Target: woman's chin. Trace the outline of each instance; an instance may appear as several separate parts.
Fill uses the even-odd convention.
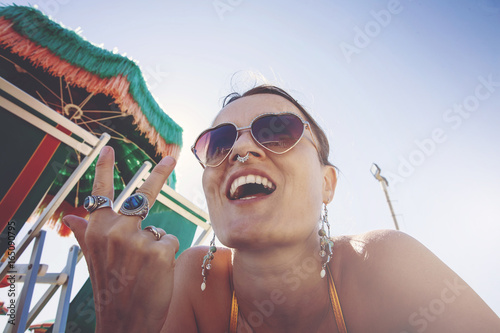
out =
[[[273,245],[273,240],[269,237],[272,236],[268,233],[264,233],[267,236],[264,238],[261,236],[264,234],[255,227],[250,230],[246,228],[232,228],[229,233],[224,233],[219,239],[222,244],[230,248],[239,249],[255,249],[262,248],[267,246],[266,244]]]

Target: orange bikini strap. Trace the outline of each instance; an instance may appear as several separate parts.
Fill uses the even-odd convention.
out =
[[[231,313],[230,318],[230,322],[229,333],[236,333],[237,331],[238,310],[238,304],[234,289],[233,288],[232,296]]]
[[[342,311],[338,297],[333,278],[330,271],[329,266],[327,266],[327,270],[329,282],[329,291],[330,299],[335,318],[336,323],[338,329],[340,333],[347,333],[347,331]]]

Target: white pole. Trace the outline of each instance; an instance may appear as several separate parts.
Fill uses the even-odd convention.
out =
[[[396,230],[399,230],[399,227],[392,205],[387,189],[387,180],[386,182],[385,178],[381,177],[381,179],[379,179],[380,182],[386,198],[394,223]]]

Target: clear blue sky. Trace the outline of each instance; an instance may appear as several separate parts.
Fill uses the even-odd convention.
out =
[[[403,230],[418,239],[470,284],[496,312],[500,313],[499,263],[500,243],[500,160],[498,144],[500,140],[500,2],[494,0],[446,1],[285,1],[241,0],[199,1],[90,1],[35,0],[29,2],[71,29],[79,29],[86,39],[109,50],[116,48],[139,63],[157,100],[168,114],[184,128],[184,147],[177,169],[179,192],[200,206],[204,205],[201,183],[201,169],[188,150],[198,133],[210,125],[220,107],[220,98],[231,91],[231,77],[238,73],[232,84],[242,87],[253,82],[245,71],[260,73],[268,80],[288,90],[315,115],[327,132],[332,146],[332,161],[340,168],[340,177],[335,200],[329,207],[334,234],[350,234],[393,227],[388,207],[379,185],[369,172],[372,162],[377,162],[390,182],[390,193]]]

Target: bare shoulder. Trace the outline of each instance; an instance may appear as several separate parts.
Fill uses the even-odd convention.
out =
[[[500,329],[500,321],[494,313],[470,287],[435,255],[422,244],[412,237],[402,232],[391,230],[378,230],[358,235],[338,237],[335,241],[334,258],[338,254],[339,261],[333,269],[339,270],[340,296],[344,298],[346,317],[355,315],[362,319],[355,324],[355,331],[369,328],[362,323],[369,323],[373,329],[374,325],[382,332],[392,331],[397,332],[439,332],[448,331],[459,332],[482,331],[494,331]]]
[[[347,235],[339,236],[334,238],[337,248],[342,251],[354,251],[352,254],[362,255],[364,257],[368,255],[367,251],[383,251],[395,246],[410,247],[418,247],[422,245],[419,242],[407,234],[399,231],[391,230],[375,230],[356,235]]]
[[[391,230],[377,230],[357,235],[346,235],[334,237],[334,256],[336,264],[342,266],[334,268],[342,272],[339,276],[339,281],[344,276],[351,274],[358,274],[360,270],[366,272],[371,269],[379,270],[380,265],[384,262],[393,263],[394,257],[401,258],[403,253],[401,252],[413,252],[424,251],[425,247],[412,237],[402,232]],[[406,261],[401,264],[405,265],[409,262]]]
[[[335,250],[342,259],[343,265],[342,270],[349,272],[357,273],[361,269],[365,272],[369,271],[377,276],[382,276],[385,278],[396,272],[400,274],[404,272],[410,273],[423,267],[435,271],[451,272],[447,266],[435,255],[416,239],[405,233],[393,230],[376,230],[361,234],[337,237],[335,240]],[[373,281],[372,275],[368,281]]]
[[[224,248],[218,248],[211,263],[211,268],[207,273],[206,289],[202,292],[201,287],[203,280],[201,273],[203,258],[208,252],[209,246],[197,246],[186,250],[176,259],[174,282],[174,292],[167,320],[167,332],[209,332],[222,331],[226,328],[229,319],[231,295],[230,288],[231,256],[231,250]]]

